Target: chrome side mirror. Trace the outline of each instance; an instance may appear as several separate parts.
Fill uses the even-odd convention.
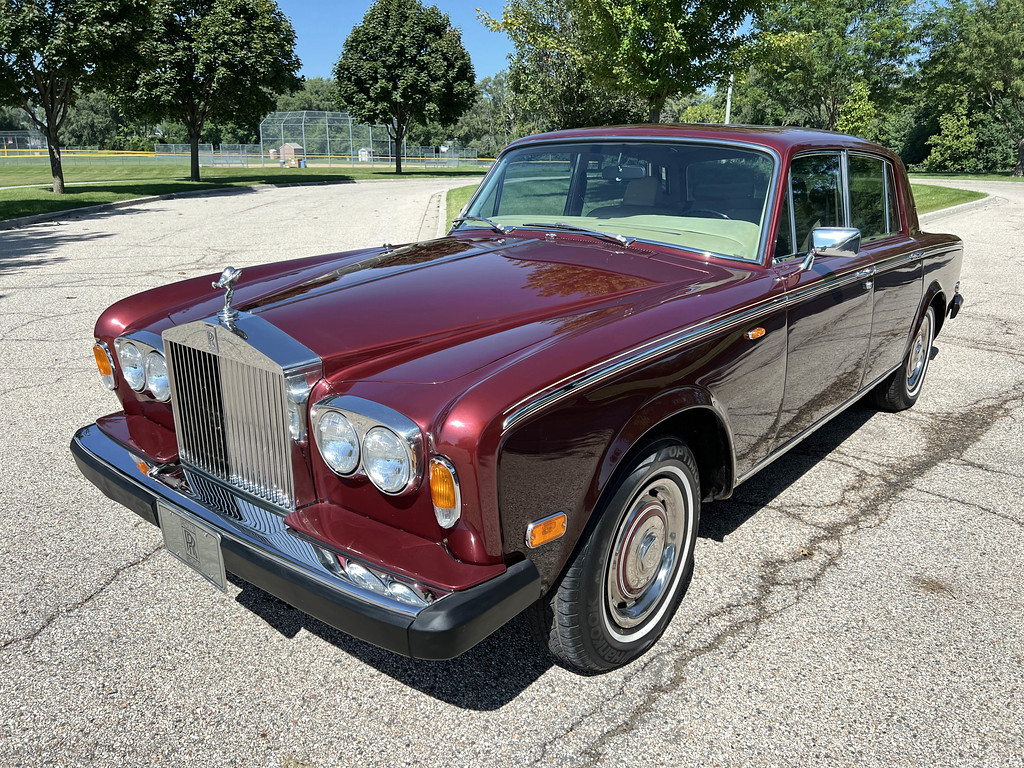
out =
[[[852,258],[859,253],[861,238],[861,230],[854,228],[833,228],[816,228],[811,231],[811,247],[802,264],[802,271],[810,270],[816,256]]]

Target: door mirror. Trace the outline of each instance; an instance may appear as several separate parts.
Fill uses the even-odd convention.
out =
[[[811,248],[802,265],[802,270],[810,270],[815,257],[837,257],[850,258],[855,256],[859,253],[861,238],[861,230],[854,228],[816,228],[811,231]]]

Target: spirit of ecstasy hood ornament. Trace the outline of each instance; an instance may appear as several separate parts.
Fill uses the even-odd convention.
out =
[[[232,307],[232,302],[234,291],[234,285],[239,280],[242,270],[227,266],[223,271],[218,281],[212,283],[212,287],[225,289],[225,304],[223,309],[216,315],[223,325],[229,329],[233,328],[234,323],[238,316],[238,311]]]

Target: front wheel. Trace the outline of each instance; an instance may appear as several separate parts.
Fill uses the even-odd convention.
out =
[[[923,318],[906,357],[900,367],[878,385],[872,392],[872,399],[877,407],[890,411],[899,411],[907,409],[915,404],[920,394],[930,358],[935,332],[935,315],[933,307],[928,307]]]
[[[686,445],[674,439],[661,439],[651,444],[633,460],[595,513],[595,518],[558,587],[534,606],[533,625],[551,652],[566,665],[590,672],[601,672],[621,667],[647,651],[666,629],[691,579],[700,508],[699,478],[694,457]]]

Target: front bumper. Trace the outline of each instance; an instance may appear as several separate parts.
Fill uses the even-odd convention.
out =
[[[157,476],[140,472],[137,457],[93,424],[78,431],[71,442],[71,450],[82,474],[110,498],[157,526],[156,500],[160,499],[189,513],[221,533],[221,548],[226,570],[312,616],[348,634],[393,652],[419,659],[449,659],[469,650],[540,597],[540,580],[535,565],[528,559],[512,565],[502,574],[467,590],[451,593],[422,608],[405,604],[337,578],[319,563],[311,545],[289,533],[280,513],[236,496],[228,515],[180,488],[171,487]]]

